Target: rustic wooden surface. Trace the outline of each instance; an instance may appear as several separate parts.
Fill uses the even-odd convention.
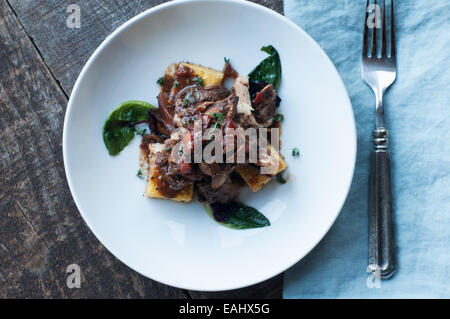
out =
[[[0,0],[0,240],[0,298],[221,298],[281,298],[282,275],[251,287],[231,291],[210,293],[184,290],[164,285],[137,274],[110,254],[93,235],[83,221],[72,199],[65,177],[62,155],[62,132],[65,110],[71,90],[78,75],[88,58],[105,37],[131,17],[164,1],[156,0],[117,1],[97,0],[71,1],[51,0]],[[81,7],[82,28],[70,30],[66,25],[66,7],[72,3],[78,3]],[[66,267],[73,262],[81,266],[82,280],[80,289],[69,289],[66,284]],[[283,0],[254,0],[257,2],[282,13]]]

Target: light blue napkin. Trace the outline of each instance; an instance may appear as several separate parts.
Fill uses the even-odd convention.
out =
[[[329,233],[311,253],[286,273],[284,287],[284,298],[450,298],[450,49],[450,0],[432,0],[422,1],[395,0],[395,11],[398,61],[398,76],[395,84],[388,92],[385,100],[387,121],[391,142],[396,239],[398,250],[398,271],[391,280],[381,282],[380,288],[369,288],[366,281],[370,274],[366,271],[368,259],[368,189],[369,157],[371,145],[370,135],[374,122],[374,96],[362,80],[360,74],[360,62],[364,14],[366,1],[344,0],[340,1],[324,0],[285,0],[285,15],[296,23],[312,36],[326,52],[336,66],[344,81],[352,102],[358,133],[358,155],[353,184],[343,210]]]

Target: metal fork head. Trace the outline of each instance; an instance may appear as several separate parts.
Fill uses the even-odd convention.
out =
[[[396,51],[394,31],[394,0],[391,0],[390,11],[390,37],[389,50],[387,50],[385,4],[385,0],[382,0],[381,19],[381,23],[378,23],[380,11],[376,0],[372,4],[367,0],[366,11],[364,23],[364,32],[362,52],[362,78],[372,89],[375,93],[377,97],[377,104],[382,102],[382,98],[384,91],[396,80]],[[377,28],[381,29],[380,50],[380,54],[378,54],[378,49]],[[372,12],[375,8],[375,12],[369,16],[369,12]],[[372,17],[376,21],[369,21]]]

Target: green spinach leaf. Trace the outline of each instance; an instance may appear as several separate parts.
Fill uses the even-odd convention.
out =
[[[249,73],[249,79],[251,82],[260,81],[272,84],[276,91],[278,89],[281,79],[281,63],[279,55],[277,51],[273,46],[269,45],[261,48],[261,50],[269,54],[270,56],[263,60],[253,71]]]
[[[275,177],[276,180],[281,184],[285,184],[287,182],[285,178],[282,175],[282,173],[278,173]]]
[[[206,204],[206,210],[209,215],[220,224],[227,227],[235,229],[243,229],[258,228],[263,227],[270,226],[270,222],[264,215],[254,208],[237,202],[233,202],[229,203],[223,204],[218,203],[210,204]]]
[[[110,155],[118,155],[129,143],[133,138],[135,134],[135,127],[130,124],[137,122],[146,120],[148,116],[148,109],[155,109],[156,107],[148,103],[141,101],[127,101],[123,103],[108,116],[103,128],[103,137],[105,145],[108,150]]]

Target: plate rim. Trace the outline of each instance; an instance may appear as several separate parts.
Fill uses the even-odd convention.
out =
[[[260,283],[276,276],[287,270],[303,259],[307,255],[321,242],[334,224],[337,218],[340,214],[348,196],[353,181],[356,164],[357,148],[357,132],[355,118],[351,101],[344,83],[340,75],[332,61],[320,45],[305,31],[299,26],[283,15],[262,5],[244,0],[173,0],[148,9],[129,19],[107,36],[93,52],[83,67],[73,87],[67,106],[64,119],[62,142],[64,167],[66,178],[72,197],[81,216],[90,230],[103,246],[117,259],[131,269],[145,277],[163,284],[181,289],[203,291],[225,291],[247,287]],[[128,27],[149,16],[161,10],[180,5],[184,3],[195,3],[209,3],[214,2],[231,3],[251,7],[256,10],[260,10],[271,15],[292,27],[298,32],[304,36],[306,40],[319,49],[328,64],[339,79],[339,84],[344,91],[347,102],[347,106],[350,110],[352,131],[354,137],[353,144],[352,168],[351,177],[347,183],[347,189],[345,194],[334,217],[329,223],[324,232],[310,249],[299,255],[294,261],[280,267],[260,279],[240,284],[217,289],[211,288],[201,288],[187,285],[168,282],[164,280],[155,279],[129,265],[126,261],[118,257],[104,240],[85,213],[75,191],[71,179],[71,174],[68,164],[67,136],[68,124],[72,113],[74,109],[73,102],[73,97],[77,94],[79,87],[91,65],[97,58],[104,48],[117,36]]]

